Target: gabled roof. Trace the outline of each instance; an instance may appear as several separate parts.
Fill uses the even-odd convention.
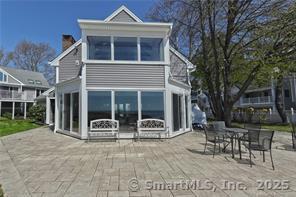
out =
[[[172,47],[170,45],[170,51],[172,52],[178,57],[185,63],[186,63],[187,67],[191,73],[192,72],[195,71],[196,67],[196,65],[192,64],[185,56]]]
[[[0,71],[1,69],[3,70],[18,81],[23,85],[33,87],[44,87],[48,88],[49,86],[48,82],[45,78],[43,74],[39,72],[35,72],[21,69],[17,69],[9,67],[6,67],[0,66]],[[35,80],[37,80],[41,82],[41,85],[35,83]],[[29,80],[34,80],[34,84],[29,83]]]
[[[69,53],[74,49],[81,44],[82,40],[83,39],[80,39],[77,41],[67,49],[64,51],[59,55],[51,61],[49,62],[48,63],[53,66],[58,66],[59,64],[59,60],[61,59]]]
[[[140,19],[132,12],[126,7],[123,5],[115,11],[103,21],[108,22],[109,22],[122,12],[126,13],[128,15],[136,22],[144,22]]]

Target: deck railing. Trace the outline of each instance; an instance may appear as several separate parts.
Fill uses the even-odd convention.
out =
[[[242,104],[262,104],[271,103],[272,101],[272,97],[270,96],[266,96],[262,97],[257,97],[243,98],[242,100]]]
[[[12,91],[6,90],[0,90],[0,99],[3,100],[20,100],[33,101],[35,99],[35,95],[29,93],[25,91],[25,92]]]

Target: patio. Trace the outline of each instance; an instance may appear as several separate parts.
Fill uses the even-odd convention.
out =
[[[0,138],[0,183],[8,196],[43,196],[106,196],[110,197],[115,196],[121,197],[130,196],[256,196],[295,196],[296,190],[296,152],[291,150],[291,133],[275,133],[273,148],[273,153],[275,165],[275,172],[271,167],[269,157],[264,164],[259,153],[255,152],[254,166],[250,168],[248,160],[248,154],[243,153],[243,160],[239,160],[237,153],[232,160],[229,148],[227,153],[217,154],[212,158],[211,145],[204,155],[203,152],[205,139],[203,134],[199,132],[191,132],[175,138],[164,141],[147,141],[134,142],[130,140],[123,140],[119,142],[93,142],[89,143],[59,134],[53,134],[48,128],[41,128]],[[163,189],[147,189],[147,181],[158,183],[175,183],[182,181],[199,180],[202,185],[209,182],[210,188],[203,187],[184,189],[179,189],[175,187]],[[289,181],[289,190],[257,190],[259,180]],[[232,182],[243,187],[225,189],[222,184],[226,181]],[[137,178],[137,182],[128,182],[133,178]],[[136,187],[139,181],[140,188]]]

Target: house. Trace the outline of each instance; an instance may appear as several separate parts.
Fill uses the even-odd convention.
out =
[[[26,119],[29,108],[34,104],[36,98],[49,88],[49,84],[42,73],[7,67],[0,66],[0,116],[2,116],[6,113],[11,113],[12,119],[18,118],[22,118]]]
[[[169,39],[173,24],[169,23],[144,22],[123,5],[104,20],[92,20],[78,19],[78,23],[81,30],[81,38],[77,41],[70,35],[63,35],[63,52],[49,63],[56,68],[55,105],[55,131],[86,140],[90,125],[90,121],[98,119],[110,119],[119,121],[119,129],[122,138],[132,138],[138,120],[152,118],[164,120],[170,138],[191,130],[191,87],[189,78],[190,72],[196,68],[180,53],[170,46]]]
[[[240,99],[235,105],[236,108],[246,108],[251,107],[255,109],[269,109],[269,114],[267,118],[269,122],[281,122],[280,116],[278,114],[275,101],[276,100],[275,93],[275,86],[276,80],[270,80],[270,84],[262,87],[251,87],[244,93]],[[296,110],[296,74],[291,73],[290,75],[284,77],[283,88],[282,90],[284,111],[285,110],[287,114],[291,114],[291,110]]]

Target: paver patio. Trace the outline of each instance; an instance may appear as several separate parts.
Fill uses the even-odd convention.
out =
[[[167,141],[148,141],[134,142],[130,140],[123,140],[119,142],[93,142],[89,143],[59,134],[53,134],[48,128],[41,128],[0,138],[0,181],[6,194],[11,197],[24,196],[84,196],[116,196],[120,197],[131,196],[296,196],[296,151],[291,150],[290,135],[285,133],[276,133],[273,153],[276,171],[272,170],[269,157],[266,157],[266,162],[262,163],[262,158],[259,153],[255,153],[254,165],[251,169],[247,159],[249,154],[243,153],[244,160],[232,159],[230,153],[217,154],[212,159],[211,150],[207,150],[207,154],[203,154],[204,134],[197,132],[191,132]],[[161,183],[177,183],[181,181],[200,180],[201,187],[185,189],[179,188],[160,190],[147,188],[148,182]],[[289,180],[289,190],[257,190],[257,180]],[[243,184],[243,189],[223,189],[224,180]],[[206,181],[210,181],[209,188],[205,188]],[[133,178],[137,178],[132,183],[128,181]],[[136,187],[138,182],[141,187]],[[135,192],[130,190],[140,189]]]

